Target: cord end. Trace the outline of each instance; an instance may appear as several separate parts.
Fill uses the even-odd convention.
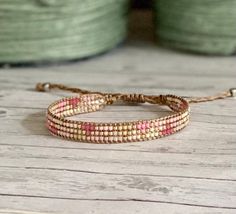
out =
[[[50,83],[37,83],[35,89],[36,91],[43,92],[49,91],[50,87]]]
[[[231,97],[236,97],[236,88],[230,88],[229,91],[231,95]]]

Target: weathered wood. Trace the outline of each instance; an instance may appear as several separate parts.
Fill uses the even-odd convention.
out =
[[[180,95],[195,96],[210,95],[225,89],[236,86],[236,62],[235,57],[214,57],[196,56],[167,50],[157,47],[150,42],[141,42],[137,41],[131,41],[110,53],[90,60],[65,65],[44,67],[12,68],[0,68],[0,209],[10,209],[9,213],[29,211],[52,213],[121,213],[165,213],[169,214],[184,213],[194,214],[203,213],[222,213],[231,214],[236,212],[236,99],[232,98],[206,103],[191,105],[192,112],[190,125],[181,132],[171,136],[153,141],[145,142],[110,145],[102,145],[72,142],[50,136],[45,127],[45,108],[53,101],[65,95],[63,92],[45,93],[34,92],[33,88],[37,82],[58,82],[89,89],[117,92],[140,92],[149,94],[172,93]],[[119,121],[143,118],[150,118],[167,114],[168,109],[150,105],[117,105],[106,107],[103,111],[80,116],[83,120],[106,121]]]
[[[4,187],[4,195],[12,196],[16,195],[15,191],[17,190],[17,195],[22,196],[32,196],[42,198],[62,198],[74,200],[103,200],[140,201],[161,202],[177,204],[186,204],[200,206],[204,206],[224,208],[236,208],[235,204],[233,203],[236,199],[235,191],[236,187],[236,182],[232,181],[216,181],[207,179],[177,178],[160,177],[144,175],[121,175],[118,173],[102,173],[80,172],[76,171],[48,169],[22,168],[7,167],[0,169],[0,176],[1,182]],[[30,195],[31,191],[35,195]]]
[[[36,212],[38,213],[29,211],[17,210],[3,209],[1,209],[0,212],[0,214],[43,214],[43,213],[39,212],[41,213]],[[44,214],[47,214],[45,212]]]
[[[7,207],[11,206],[17,209],[22,210],[41,210],[49,214],[54,213],[68,213],[73,214],[84,213],[93,214],[91,213],[102,214],[106,213],[119,214],[128,214],[132,213],[143,214],[157,213],[180,214],[186,213],[191,214],[197,214],[201,213],[212,214],[220,213],[229,214],[235,214],[235,210],[233,209],[218,208],[212,207],[203,207],[187,205],[183,205],[170,203],[133,201],[112,200],[108,201],[98,200],[80,200],[58,199],[44,198],[24,197],[0,196],[0,205],[3,207]],[[29,214],[24,212],[19,214]]]

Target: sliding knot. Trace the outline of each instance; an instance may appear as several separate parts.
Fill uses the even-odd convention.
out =
[[[124,95],[120,98],[123,98],[121,99],[127,102],[140,103],[144,103],[146,102],[145,97],[143,94],[126,94]]]
[[[165,105],[167,101],[166,96],[162,95],[158,95],[160,96],[157,96],[158,100],[158,104]]]
[[[161,105],[166,104],[167,101],[166,96],[162,95],[158,95],[160,96],[149,96],[149,103],[156,104],[160,104]]]
[[[117,100],[119,99],[119,96],[115,94],[105,94],[105,97],[107,104],[111,105],[112,104]]]

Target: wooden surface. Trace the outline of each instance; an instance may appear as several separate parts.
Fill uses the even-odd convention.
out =
[[[44,67],[12,68],[5,67],[0,70],[0,209],[0,213],[28,213],[22,211],[49,213],[95,213],[102,214],[106,213],[123,214],[141,213],[192,214],[205,213],[210,214],[217,213],[232,214],[236,213],[236,99],[232,98],[206,103],[192,105],[191,121],[188,127],[179,133],[165,138],[147,142],[132,143],[111,145],[100,145],[71,142],[50,136],[44,125],[45,121],[45,109],[53,101],[64,95],[60,92],[54,93],[40,93],[34,91],[34,87],[37,82],[51,81],[89,89],[116,92],[140,92],[150,94],[171,93],[179,95],[194,96],[210,95],[223,90],[236,86],[236,62],[235,57],[210,57],[187,54],[163,49],[154,45],[151,41],[140,41],[136,36],[133,40],[107,54],[89,60],[65,65]],[[102,112],[83,115],[83,120],[108,121],[118,121],[142,118],[149,118],[166,114],[166,109],[148,105],[131,106],[116,105],[105,108]]]

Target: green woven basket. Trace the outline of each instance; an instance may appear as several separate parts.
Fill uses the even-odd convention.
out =
[[[125,39],[127,31],[128,0],[38,0],[0,0],[0,63],[15,63],[68,60],[89,57],[109,50],[114,47]]]
[[[158,42],[167,46],[199,53],[219,55],[228,55],[236,53],[236,0],[175,0],[154,0],[155,13],[156,33],[158,37]]]

